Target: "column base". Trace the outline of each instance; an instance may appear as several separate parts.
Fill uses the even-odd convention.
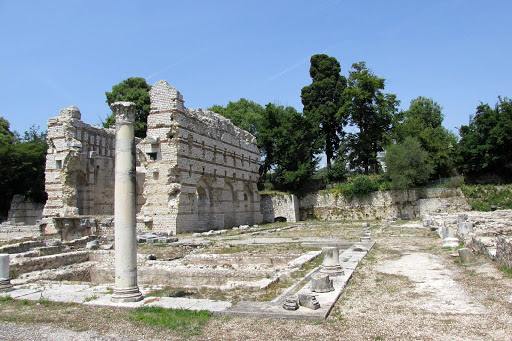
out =
[[[5,280],[0,280],[0,292],[6,292],[14,290],[12,284],[11,284],[9,279]]]
[[[137,302],[143,300],[144,297],[137,286],[130,288],[114,288],[114,292],[112,296],[111,297],[111,301],[114,302],[126,303],[127,302]]]
[[[339,265],[333,265],[331,266],[322,266],[319,272],[323,274],[327,274],[331,276],[339,276],[344,275],[344,272],[341,266]]]

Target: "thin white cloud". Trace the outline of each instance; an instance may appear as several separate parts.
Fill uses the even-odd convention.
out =
[[[168,65],[162,69],[149,75],[145,77],[147,81],[162,73],[167,71],[177,65],[181,63],[183,61],[181,60],[180,60],[176,62]]]
[[[302,65],[310,60],[310,57],[308,57],[291,66],[276,74],[272,76],[268,79],[270,81],[280,77],[285,74],[293,70]]]
[[[307,62],[309,62],[311,57],[307,57],[293,65],[276,74],[268,78],[269,82],[270,81],[280,77],[289,72],[306,63]],[[337,45],[338,44],[334,44],[319,52],[323,54],[324,54],[331,49]]]

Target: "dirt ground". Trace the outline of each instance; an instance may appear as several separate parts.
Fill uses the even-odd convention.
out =
[[[483,256],[478,256],[478,265],[466,267],[458,263],[458,258],[454,256],[455,251],[442,248],[442,240],[418,221],[388,224],[372,222],[372,238],[377,244],[362,262],[326,321],[305,321],[228,317],[212,317],[202,329],[195,331],[198,335],[182,334],[141,324],[133,319],[128,310],[74,305],[48,304],[29,304],[17,301],[0,302],[0,340],[7,340],[195,340],[512,340],[512,277]],[[338,224],[314,223],[299,229],[283,232],[281,236],[330,236],[348,240],[356,240],[362,231],[361,224]]]

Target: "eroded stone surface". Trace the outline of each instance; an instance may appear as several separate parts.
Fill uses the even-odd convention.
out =
[[[259,161],[260,156],[254,136],[232,124],[230,120],[210,111],[185,109],[182,95],[165,81],[159,81],[150,89],[151,105],[146,139],[137,141],[136,161],[137,229],[171,233],[216,230],[246,224],[261,223],[260,200],[257,188]],[[56,232],[56,218],[90,215],[113,216],[114,155],[115,151],[114,130],[92,126],[81,121],[81,113],[77,107],[72,106],[61,110],[59,116],[48,119],[48,153],[46,163],[46,191],[49,196],[43,212],[42,227],[47,234]]]

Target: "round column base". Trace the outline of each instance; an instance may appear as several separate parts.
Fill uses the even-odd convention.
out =
[[[126,303],[127,302],[137,302],[143,300],[144,297],[137,286],[136,286],[132,288],[114,288],[114,292],[112,296],[111,297],[111,301],[114,302]]]
[[[321,270],[320,268],[320,273],[325,274],[327,274],[331,276],[339,276],[344,275],[344,272],[341,266],[339,265],[334,265],[332,266],[322,266]]]

